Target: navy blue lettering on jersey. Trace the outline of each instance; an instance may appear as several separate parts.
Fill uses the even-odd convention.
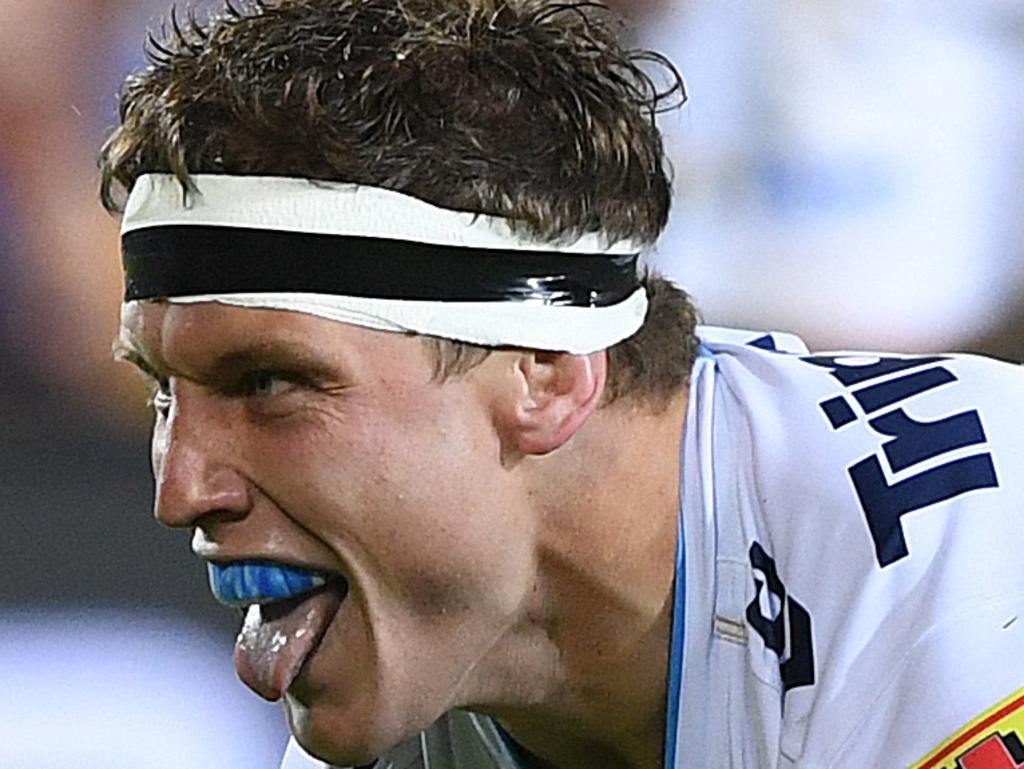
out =
[[[879,452],[862,458],[847,469],[866,520],[880,567],[885,568],[910,555],[901,522],[904,515],[970,492],[999,486],[991,453],[984,452],[948,461],[892,483],[887,481],[882,457],[893,474],[911,470],[918,465],[957,450],[985,444],[987,440],[979,412],[975,409],[962,411],[934,421],[920,421],[909,416],[899,404],[935,389],[958,382],[954,373],[941,364],[947,357],[873,358],[810,356],[800,360],[825,369],[844,387],[845,391],[818,404],[834,431],[858,420],[850,396],[864,413],[869,427],[883,439]],[[895,406],[892,410],[875,417],[871,415]]]
[[[780,671],[784,693],[796,687],[813,685],[815,680],[814,665],[813,638],[810,615],[805,608],[788,594],[779,576],[775,562],[764,550],[760,543],[754,542],[749,551],[755,589],[754,599],[746,609],[746,617],[749,624],[762,639],[768,649],[780,658]]]
[[[837,430],[856,421],[857,419],[855,412],[843,396],[836,396],[820,403],[820,407],[830,422],[834,430]]]
[[[828,369],[833,376],[844,386],[849,387],[896,372],[915,368],[948,360],[948,357],[890,358],[872,356],[874,363],[861,363],[856,356],[835,357],[825,356],[805,356],[800,359],[805,362]]]
[[[777,352],[778,348],[774,337],[770,334],[766,334],[745,343],[748,345],[769,351]]]

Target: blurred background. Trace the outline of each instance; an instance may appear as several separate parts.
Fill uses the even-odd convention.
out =
[[[95,153],[115,122],[116,91],[126,73],[143,65],[142,42],[146,27],[159,27],[167,0],[0,0],[0,599],[0,676],[7,694],[0,702],[0,765],[6,769],[154,767],[276,767],[286,738],[281,715],[235,682],[230,657],[239,619],[214,604],[184,536],[163,531],[152,520],[145,398],[131,373],[108,362],[120,302],[117,226],[97,205]],[[651,260],[693,292],[708,323],[797,332],[815,349],[961,350],[1024,360],[1024,131],[1024,5],[1017,0],[649,0],[616,3],[627,17],[632,42],[665,52],[686,76],[691,98],[686,110],[662,117],[676,177],[677,200],[671,226]]]

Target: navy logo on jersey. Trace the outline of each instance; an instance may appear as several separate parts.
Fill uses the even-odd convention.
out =
[[[796,687],[813,685],[815,681],[813,643],[810,615],[804,607],[790,596],[779,577],[774,560],[767,554],[759,543],[753,542],[749,552],[755,588],[755,597],[746,610],[746,618],[751,627],[763,639],[765,646],[779,657],[784,693]]]
[[[966,410],[935,421],[916,421],[900,407],[873,418],[875,413],[933,389],[957,381],[957,377],[941,364],[945,357],[889,358],[868,358],[812,356],[800,359],[826,369],[848,391],[818,404],[834,430],[839,430],[858,419],[847,397],[851,395],[868,417],[867,424],[885,440],[880,449],[892,473],[910,470],[929,460],[959,449],[985,443],[987,439],[977,410]],[[903,515],[971,491],[999,486],[991,454],[986,452],[949,461],[890,484],[886,479],[881,457],[877,452],[849,466],[848,472],[865,516],[879,564],[883,568],[909,556],[901,521]],[[881,382],[873,381],[897,373]]]

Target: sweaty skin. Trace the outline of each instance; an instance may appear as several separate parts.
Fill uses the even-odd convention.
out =
[[[626,399],[600,408],[607,358],[500,350],[466,375],[438,382],[425,345],[415,337],[369,330],[295,313],[204,304],[140,302],[125,306],[119,354],[144,369],[158,387],[152,451],[158,520],[192,530],[196,555],[221,563],[245,560],[277,562],[345,577],[349,591],[283,699],[292,732],[309,752],[339,765],[361,763],[424,728],[453,706],[493,714],[524,747],[558,769],[660,766],[678,507],[679,449],[687,399],[683,392],[664,410],[654,414]]]

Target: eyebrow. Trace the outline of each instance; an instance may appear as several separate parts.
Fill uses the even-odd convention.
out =
[[[220,354],[206,370],[206,377],[215,380],[228,378],[231,374],[252,369],[274,369],[302,373],[313,378],[322,380],[342,378],[343,373],[323,361],[311,351],[306,350],[292,342],[273,341],[249,344]],[[129,340],[119,339],[114,342],[113,353],[115,360],[130,363],[152,378],[159,380],[163,377],[158,367]]]
[[[342,373],[324,361],[311,350],[307,350],[294,342],[272,341],[251,344],[227,351],[217,357],[207,371],[216,379],[240,370],[261,369],[274,369],[299,372],[318,379],[335,379],[340,377]]]

